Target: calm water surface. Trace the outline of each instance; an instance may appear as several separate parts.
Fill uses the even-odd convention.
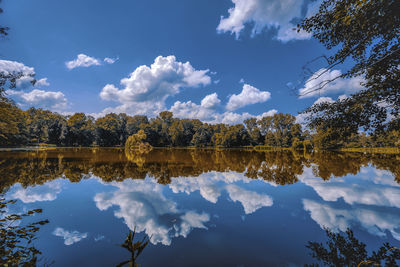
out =
[[[400,248],[400,156],[353,153],[327,153],[299,154],[291,152],[268,152],[155,149],[146,154],[126,153],[119,149],[55,149],[46,151],[0,152],[0,186],[6,198],[19,200],[7,212],[16,213],[35,208],[42,208],[44,213],[25,220],[47,219],[51,222],[43,226],[37,234],[36,247],[43,253],[40,257],[42,263],[51,263],[55,266],[114,266],[128,259],[130,254],[119,246],[125,239],[129,230],[136,230],[137,238],[150,237],[150,242],[138,259],[139,266],[297,266],[314,262],[305,246],[309,240],[323,242],[326,238],[323,226],[338,232],[351,228],[357,237],[371,249],[375,249],[386,241]]]

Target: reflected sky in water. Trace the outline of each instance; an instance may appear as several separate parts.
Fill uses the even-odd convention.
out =
[[[42,263],[54,262],[55,266],[87,265],[114,266],[125,259],[129,254],[118,246],[123,242],[129,230],[136,230],[140,238],[148,235],[150,243],[137,261],[143,266],[258,266],[262,265],[295,266],[313,262],[305,246],[308,241],[325,241],[324,226],[337,232],[352,228],[358,238],[374,250],[384,242],[400,247],[400,167],[398,155],[379,155],[348,153],[323,153],[305,154],[288,151],[274,152],[194,150],[168,150],[156,149],[146,154],[127,154],[121,149],[57,149],[45,151],[9,152],[0,153],[1,174],[1,187],[7,198],[19,200],[9,212],[19,212],[34,208],[43,208],[43,213],[38,217],[49,219],[50,223],[41,228],[36,243],[38,249],[42,251]]]

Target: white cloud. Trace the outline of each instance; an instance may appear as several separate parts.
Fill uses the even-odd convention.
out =
[[[257,117],[247,112],[241,113],[227,112],[225,112],[221,114],[216,114],[214,121],[211,122],[214,123],[221,123],[228,124],[230,125],[243,123],[243,121],[249,118],[255,117]]]
[[[235,94],[230,97],[227,105],[226,108],[231,111],[248,105],[265,102],[270,99],[271,95],[270,92],[266,91],[261,91],[258,89],[248,84],[244,84],[243,87],[242,91],[240,94],[236,95]]]
[[[64,94],[60,91],[47,91],[35,89],[33,91],[27,92],[12,90],[7,90],[6,93],[17,100],[17,103],[22,107],[29,107],[33,106],[39,108],[50,109],[56,111],[60,111],[66,108],[68,102]]]
[[[135,180],[127,179],[122,182],[115,182],[110,183],[119,189],[115,192],[99,193],[94,198],[97,207],[101,210],[108,210],[112,205],[120,208],[114,212],[116,217],[123,218],[125,223],[131,230],[136,229],[137,232],[145,232],[150,238],[151,243],[155,244],[160,243],[166,245],[170,245],[173,237],[186,236],[190,233],[193,228],[201,228],[206,229],[205,223],[209,221],[210,217],[205,213],[198,213],[194,211],[184,211],[179,209],[177,203],[166,198],[163,194],[163,186],[159,184],[152,178],[147,178],[144,180]]]
[[[322,68],[311,76],[306,82],[304,88],[299,89],[300,98],[319,96],[330,94],[334,94],[343,92],[351,94],[359,91],[365,88],[361,85],[365,80],[360,76],[347,79],[339,78],[343,73],[339,70],[329,70]],[[331,80],[332,82],[327,83]],[[322,87],[322,89],[318,89]]]
[[[325,102],[328,103],[332,103],[335,101],[330,97],[320,97],[312,104],[315,105],[320,104]]]
[[[226,17],[221,17],[217,30],[219,33],[228,32],[235,34],[236,38],[239,38],[240,34],[246,25],[252,25],[252,34],[253,36],[262,32],[264,29],[269,30],[273,29],[277,30],[276,39],[285,42],[292,40],[310,39],[311,34],[302,31],[299,33],[292,28],[296,27],[295,23],[292,23],[294,19],[302,18],[301,10],[304,2],[300,0],[232,0],[234,6],[228,10],[229,15]],[[309,4],[307,15],[309,15],[316,10],[316,3]]]
[[[116,62],[119,58],[113,58],[105,57],[103,61],[108,64],[112,64]]]
[[[172,107],[170,109],[171,113],[172,111],[174,115],[174,117],[182,118],[199,119],[203,121],[208,121],[213,119],[214,111],[214,109],[212,109],[206,108],[201,105],[196,104],[190,101],[184,102],[176,101]]]
[[[79,54],[76,59],[69,61],[65,63],[67,68],[71,70],[72,69],[79,67],[86,67],[102,65],[100,60],[93,57],[88,56],[84,54]]]
[[[87,237],[87,233],[81,233],[77,231],[70,231],[72,232],[62,229],[64,228],[58,227],[53,231],[53,235],[61,237],[64,239],[64,244],[68,246],[78,242]]]
[[[253,115],[247,112],[241,113],[230,112],[226,112],[220,113],[215,110],[220,103],[220,101],[215,93],[205,97],[202,101],[200,105],[196,104],[191,101],[184,102],[176,101],[170,109],[173,113],[175,117],[182,118],[199,119],[204,122],[212,124],[223,123],[231,125],[236,124],[241,124],[245,120],[251,118],[255,118],[260,119],[266,116],[272,116],[278,111],[274,109],[265,112],[260,115]]]
[[[279,112],[275,109],[271,109],[273,110],[270,110],[261,114],[261,115],[256,116],[257,119],[259,120],[263,118],[264,117],[268,117],[273,116],[277,113]]]
[[[217,93],[213,93],[213,94],[208,95],[202,99],[201,104],[202,107],[209,109],[213,109],[217,107],[220,103],[221,102],[219,98],[218,97]]]
[[[386,236],[386,231],[390,231],[394,238],[400,241],[400,215],[396,209],[400,208],[400,185],[394,181],[393,174],[387,171],[374,169],[376,168],[370,166],[363,167],[357,175],[343,178],[336,177],[328,181],[324,181],[314,175],[311,167],[305,169],[303,174],[299,176],[299,180],[305,184],[313,188],[317,194],[321,197],[324,203],[319,201],[304,199],[303,201],[304,209],[310,212],[312,219],[322,227],[327,227],[335,231],[344,231],[352,226],[359,225],[370,233],[382,237]],[[347,205],[338,205],[337,202],[341,198]]]
[[[176,60],[176,56],[166,56],[168,57],[158,56],[150,67],[145,65],[137,67],[128,77],[121,80],[122,90],[111,84],[107,84],[100,93],[100,97],[105,100],[117,101],[120,105],[114,108],[107,108],[102,112],[123,112],[134,115],[134,114],[157,115],[160,111],[165,110],[165,101],[168,97],[179,93],[182,87],[195,87],[207,85],[211,83],[211,78],[207,74],[209,70],[195,70],[189,62],[183,63]]]
[[[19,89],[26,89],[32,86],[33,84],[34,78],[30,76],[22,76],[22,77],[17,79],[16,82],[16,88]]]
[[[319,224],[321,228],[326,227],[336,232],[339,231],[345,231],[355,225],[359,225],[371,234],[382,237],[386,237],[386,231],[390,232],[394,238],[400,241],[400,230],[398,226],[400,225],[400,213],[392,213],[386,212],[372,206],[361,207],[361,208],[351,206],[347,208],[336,208],[330,203],[323,204],[313,200],[304,199],[303,201],[304,209],[310,212],[311,217],[315,222]]]
[[[394,182],[393,175],[380,171],[376,173],[373,172],[371,167],[361,169],[364,174],[369,174],[365,177],[354,176],[356,177],[338,178],[332,179],[328,181],[324,181],[314,176],[312,172],[312,168],[306,168],[303,174],[299,176],[299,180],[305,184],[313,188],[324,201],[336,201],[341,198],[347,203],[351,205],[356,204],[370,205],[400,208],[400,185]]]
[[[0,73],[5,76],[12,75],[19,76],[15,83],[16,89],[27,89],[33,85],[34,77],[36,74],[33,67],[26,66],[22,63],[16,62],[17,61],[0,60]],[[35,86],[41,87],[44,86],[49,86],[47,78],[43,78],[35,81]]]
[[[259,194],[259,193],[246,190],[236,185],[227,185],[226,189],[232,201],[236,201],[241,203],[244,209],[245,213],[245,214],[249,214],[253,213],[259,209],[263,207],[269,207],[273,205],[273,201],[271,197],[265,194]]]
[[[0,60],[0,74],[4,75],[5,76],[14,75],[12,76],[20,77],[16,80],[16,84],[15,84],[18,89],[23,89],[27,88],[32,85],[32,83],[34,80],[35,73],[34,68],[26,66],[22,63],[21,63],[14,61],[4,60]]]
[[[18,183],[11,188],[7,194],[10,199],[18,199],[25,203],[30,203],[44,201],[52,201],[56,199],[58,194],[61,192],[62,186],[62,182],[59,180],[55,180],[53,181],[47,182],[41,185],[30,186],[25,188],[20,184]]]
[[[48,81],[47,82],[47,78],[43,78],[38,80],[37,80],[35,84],[35,86],[40,87],[44,86],[48,86],[50,85]]]
[[[203,98],[200,105],[194,103],[190,101],[184,102],[176,101],[170,109],[173,113],[175,117],[184,118],[199,119],[203,121],[209,121],[214,119],[215,115],[215,110],[221,102],[216,93],[213,93]]]
[[[35,73],[34,68],[25,66],[24,64],[14,61],[4,60],[0,60],[0,73],[4,75],[18,74],[20,73],[24,75],[25,76],[31,76],[35,75]]]

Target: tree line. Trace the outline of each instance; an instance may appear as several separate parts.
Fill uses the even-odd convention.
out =
[[[229,148],[251,146],[262,146],[268,148],[327,149],[345,147],[371,147],[400,146],[400,135],[399,128],[390,121],[386,130],[369,135],[355,131],[349,134],[340,126],[335,127],[328,125],[324,126],[324,120],[315,126],[310,124],[315,130],[304,130],[293,115],[279,113],[272,116],[267,116],[260,119],[252,118],[245,120],[243,124],[229,125],[220,123],[216,124],[205,123],[197,119],[181,119],[173,117],[173,113],[165,110],[153,119],[143,115],[130,116],[123,113],[118,114],[112,113],[96,119],[83,113],[77,113],[66,116],[46,110],[33,108],[23,111],[10,101],[1,100],[0,105],[0,146],[5,147],[35,145],[52,145],[69,147],[74,146],[99,146],[103,147],[124,146],[128,138],[136,134],[143,141],[154,147],[220,147]]]

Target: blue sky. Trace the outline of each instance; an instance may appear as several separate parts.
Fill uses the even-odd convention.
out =
[[[36,80],[48,78],[32,87],[22,85],[8,93],[23,109],[32,106],[47,108],[63,113],[83,112],[97,116],[110,112],[125,112],[129,114],[144,114],[152,117],[162,110],[172,110],[179,117],[199,118],[205,121],[235,123],[253,115],[271,114],[276,111],[295,115],[318,99],[328,101],[360,89],[359,79],[348,81],[340,80],[317,94],[312,93],[300,98],[286,84],[291,83],[298,85],[298,89],[308,90],[309,84],[297,84],[302,80],[301,67],[313,58],[330,52],[309,35],[292,31],[295,22],[307,15],[313,14],[320,3],[309,0],[153,0],[144,1],[128,0],[107,1],[99,0],[75,0],[63,1],[41,0],[4,0],[2,6],[5,12],[0,17],[0,23],[10,27],[10,36],[0,41],[0,71],[19,67],[11,63],[17,62],[34,69]],[[323,61],[312,65],[316,72],[323,67]],[[331,77],[340,73],[339,69],[325,74]]]

